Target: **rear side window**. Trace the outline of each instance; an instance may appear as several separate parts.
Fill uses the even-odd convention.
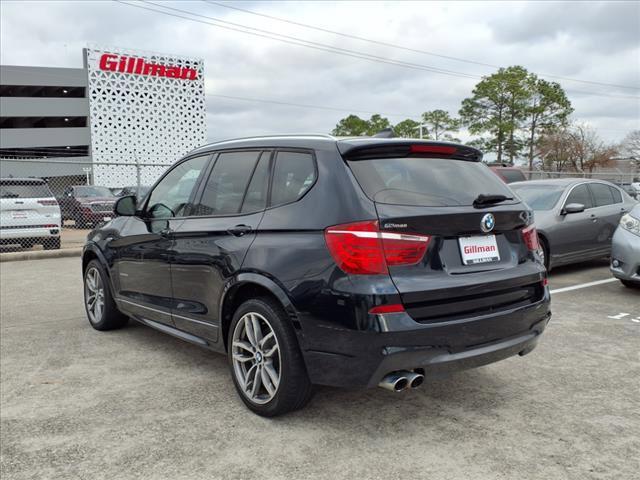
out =
[[[495,194],[513,197],[512,193],[503,181],[484,164],[470,161],[450,159],[407,157],[403,158],[371,159],[350,161],[349,164],[359,183],[369,198],[380,203],[427,206],[447,206],[472,205],[474,200],[481,194]]]
[[[4,182],[0,184],[0,198],[45,198],[54,197],[47,185],[43,183],[21,183],[17,182],[13,183]]]
[[[225,215],[239,212],[246,189],[260,153],[255,151],[247,152],[229,152],[220,154],[210,175],[205,185],[201,200],[192,215]]]
[[[614,199],[614,203],[621,203],[622,201],[622,196],[621,191],[614,187],[609,186],[610,189]]]
[[[614,203],[613,196],[611,190],[608,185],[597,183],[590,184],[590,188],[594,198],[595,206],[597,207],[601,206],[610,205]]]
[[[593,206],[590,194],[586,184],[581,184],[573,188],[573,189],[567,198],[565,205],[567,204],[576,203],[584,205],[585,209],[592,208]]]
[[[281,151],[277,153],[273,177],[271,192],[271,205],[274,206],[292,202],[297,200],[303,196],[311,187],[316,179],[316,174],[315,163],[313,157],[310,153]]]

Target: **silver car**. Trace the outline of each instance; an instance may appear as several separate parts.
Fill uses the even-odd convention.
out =
[[[508,184],[510,188],[535,211],[535,224],[539,235],[543,259],[548,270],[556,266],[609,256],[611,252],[611,239],[621,217],[632,209],[637,202],[620,188],[610,182],[578,178],[538,180]]]
[[[620,223],[613,236],[611,259],[611,271],[614,277],[618,278],[626,287],[640,287],[640,203],[621,218]]]

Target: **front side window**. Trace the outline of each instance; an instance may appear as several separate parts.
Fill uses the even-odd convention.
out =
[[[277,154],[273,177],[271,192],[271,205],[273,206],[292,202],[297,200],[303,196],[311,187],[315,181],[316,177],[316,172],[314,160],[310,153],[281,151]]]
[[[260,155],[259,151],[249,151],[247,152],[229,152],[220,154],[210,175],[206,182],[200,202],[194,209],[193,215],[226,215],[239,213],[246,189]]]
[[[597,183],[593,183],[589,185],[592,193],[596,207],[610,205],[614,203],[614,199],[611,190],[608,185]]]
[[[184,216],[189,205],[189,200],[193,190],[200,175],[207,163],[209,156],[203,156],[194,158],[184,161],[175,167],[156,185],[149,198],[146,210],[148,217],[158,219],[177,217]]]
[[[576,204],[580,204],[584,205],[585,209],[592,208],[593,206],[590,194],[586,184],[581,184],[573,188],[573,189],[567,198],[565,205],[573,203]]]

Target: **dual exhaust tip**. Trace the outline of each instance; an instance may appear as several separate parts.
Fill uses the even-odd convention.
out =
[[[393,372],[385,376],[379,384],[380,387],[395,392],[400,392],[410,388],[414,389],[419,387],[424,382],[424,375],[415,372],[407,371],[396,371],[398,372]]]

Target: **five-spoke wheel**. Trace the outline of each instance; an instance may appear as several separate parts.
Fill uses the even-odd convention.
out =
[[[93,266],[88,268],[85,275],[85,300],[86,308],[89,319],[92,324],[98,324],[102,319],[104,308],[105,297],[104,296],[104,287],[100,273],[96,267]]]
[[[281,362],[279,345],[272,327],[265,317],[258,313],[251,312],[242,316],[234,329],[232,345],[231,344],[234,371],[243,392],[253,403],[262,404],[269,402],[276,393],[280,382]]]

